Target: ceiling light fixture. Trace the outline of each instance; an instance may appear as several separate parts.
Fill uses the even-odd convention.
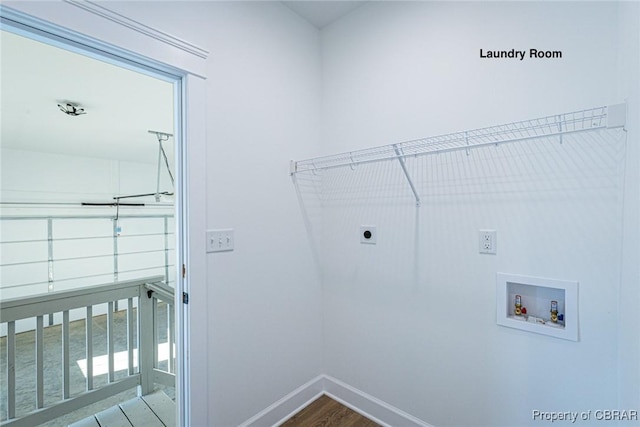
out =
[[[60,110],[66,114],[72,116],[77,116],[81,115],[86,114],[85,109],[76,104],[75,105],[69,102],[62,102],[64,103],[59,103],[57,104]]]

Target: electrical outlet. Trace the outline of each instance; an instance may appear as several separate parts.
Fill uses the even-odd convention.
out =
[[[206,233],[206,248],[207,252],[215,252],[234,251],[234,229],[220,229],[218,230],[208,230]]]
[[[484,254],[497,254],[497,235],[496,230],[479,230],[479,253]]]

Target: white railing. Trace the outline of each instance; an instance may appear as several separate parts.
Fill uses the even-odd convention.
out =
[[[0,290],[2,299],[13,298],[100,284],[113,281],[129,280],[151,276],[162,275],[165,283],[175,284],[175,225],[173,216],[169,214],[146,214],[142,215],[122,214],[117,218],[102,211],[78,216],[78,212],[56,215],[42,215],[25,209],[7,208],[2,205],[0,219]],[[54,320],[48,318],[46,323],[51,324]],[[21,324],[17,330],[24,330]]]
[[[6,416],[1,426],[34,426],[132,388],[138,387],[138,394],[144,395],[152,392],[156,383],[171,386],[175,384],[174,364],[173,289],[162,282],[162,276],[119,282],[113,282],[97,286],[4,300],[0,302],[0,324],[6,324],[6,385],[2,384],[6,391]],[[51,401],[51,396],[45,394],[45,334],[44,317],[54,313],[62,313],[61,337],[62,355],[61,384],[58,401],[47,406],[44,400]],[[24,377],[16,378],[17,357],[22,357],[16,353],[16,320],[36,318],[34,346],[35,360],[35,396],[28,398],[22,393],[16,393],[18,381],[27,381]],[[71,393],[70,329],[75,322],[69,322],[69,312],[77,309],[86,309],[83,345],[85,349],[84,369],[86,378],[83,391]],[[116,367],[116,333],[114,329],[114,307],[116,302],[126,300],[126,334],[126,363],[123,369]],[[94,355],[94,306],[107,304],[106,317],[106,355]],[[167,311],[167,332],[166,343],[159,343],[158,314],[163,306]],[[103,372],[96,372],[97,359],[106,357],[106,384],[98,387],[93,380]],[[168,362],[165,369],[160,369],[159,349],[163,344],[168,348]],[[24,406],[26,400],[31,400],[32,410],[17,414],[16,409],[18,405]]]

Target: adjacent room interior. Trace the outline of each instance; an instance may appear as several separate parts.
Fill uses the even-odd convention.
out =
[[[121,214],[145,212],[169,216],[182,206],[187,220],[184,300],[177,300],[186,311],[182,332],[188,341],[184,354],[176,350],[178,425],[233,427],[296,425],[309,403],[328,397],[382,426],[521,426],[546,424],[555,413],[575,414],[581,423],[632,425],[640,406],[640,119],[640,4],[633,2],[75,2],[6,2],[1,14],[24,14],[85,35],[185,71],[185,171],[185,202],[158,193],[175,191],[167,172],[176,161],[158,151],[164,137],[176,133],[173,108],[162,123],[141,123],[135,141],[149,148],[147,157],[134,157],[132,141],[107,129],[95,130],[65,152],[51,151],[55,138],[27,116],[42,103],[54,121],[97,118],[89,97],[101,82],[70,96],[37,89],[40,98],[23,105],[30,88],[19,89],[12,104],[4,106],[10,92],[2,62],[2,264],[48,262],[47,220],[36,227],[6,228],[4,217],[15,216],[11,203],[43,198],[51,204],[76,199],[101,202],[123,194],[149,193],[142,207],[121,207]],[[41,240],[39,257],[24,258],[5,248],[9,240]],[[132,224],[115,224],[113,206],[87,208],[104,212],[111,252],[118,226],[123,238]],[[150,101],[142,86],[125,82],[116,110],[130,112],[130,96]],[[24,283],[42,281],[33,292],[51,294],[48,272],[25,268]],[[16,121],[28,139],[5,138],[5,113],[21,112]],[[174,260],[151,274],[170,284],[179,270]],[[55,103],[77,102],[87,115],[69,118]],[[141,259],[128,266],[118,258],[118,281],[127,269],[146,268]],[[9,276],[2,270],[2,301],[20,296],[8,293]],[[179,228],[167,217],[150,234]],[[169,101],[152,101],[147,111],[176,102],[169,88]],[[181,144],[168,137],[166,153],[178,153]],[[86,179],[74,180],[67,171],[86,169]],[[20,215],[43,212],[34,206],[20,206]],[[104,274],[114,281],[113,252]],[[176,259],[174,242],[159,251]],[[59,69],[29,65],[49,76]],[[63,238],[75,238],[80,226],[74,224]],[[87,151],[86,137],[101,154]],[[121,299],[117,307],[127,312],[127,300]],[[574,425],[570,417],[553,424]]]
[[[43,412],[95,393],[73,416],[56,420],[49,425],[64,425],[137,396],[135,378],[145,375],[142,360],[148,352],[157,376],[141,395],[149,395],[160,388],[168,403],[175,395],[175,322],[173,290],[176,277],[174,102],[174,83],[17,34],[2,31],[2,118],[1,151],[2,171],[0,231],[1,260],[0,269],[3,321],[0,327],[2,377],[0,413],[3,422],[14,418],[33,425],[61,416],[71,409]],[[144,293],[155,290],[154,297],[148,305],[139,305]]]

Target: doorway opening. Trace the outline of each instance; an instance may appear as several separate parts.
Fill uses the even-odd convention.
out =
[[[130,397],[150,395],[158,389],[172,401],[176,399],[181,348],[175,338],[183,324],[176,312],[182,296],[183,230],[180,196],[182,177],[181,125],[182,77],[109,55],[22,26],[2,26],[2,102],[3,120],[1,144],[0,221],[0,362],[3,373],[0,414],[1,424],[34,425],[57,418],[51,425],[72,423]]]

